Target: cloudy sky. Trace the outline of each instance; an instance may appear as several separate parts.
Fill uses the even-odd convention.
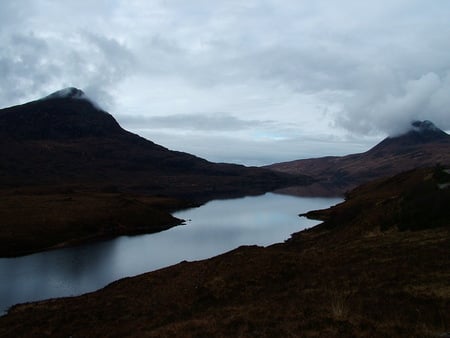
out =
[[[386,136],[402,132],[414,119],[429,119],[445,130],[450,130],[450,2],[446,0],[386,0],[372,1],[346,0],[249,0],[245,1],[173,0],[1,0],[0,8],[0,106],[4,107],[39,98],[67,86],[78,87],[116,117],[123,127],[172,149],[187,151],[214,161],[223,161],[257,165],[300,158],[344,154],[366,150]]]

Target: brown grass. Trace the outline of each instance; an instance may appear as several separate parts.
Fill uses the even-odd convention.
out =
[[[348,318],[350,310],[349,305],[349,299],[350,295],[340,290],[333,290],[330,294],[330,299],[331,313],[334,320],[340,321],[345,320]]]

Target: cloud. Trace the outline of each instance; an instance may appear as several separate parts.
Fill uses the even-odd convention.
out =
[[[81,32],[60,37],[48,38],[31,33],[27,34],[13,34],[7,38],[0,53],[0,73],[3,84],[0,91],[0,100],[4,103],[9,104],[22,103],[18,100],[29,100],[38,98],[56,90],[70,86],[82,87],[89,96],[108,107],[112,106],[114,100],[112,90],[116,84],[132,73],[133,58],[126,48],[113,39]]]
[[[48,82],[51,77],[57,75],[57,70],[50,65],[44,55],[48,52],[49,47],[46,41],[31,34],[27,35],[13,34],[4,41],[3,47],[0,52],[0,73],[2,80],[2,86],[0,86],[0,94],[2,101],[12,101],[22,97],[27,90],[33,92],[39,89],[40,84]]]
[[[163,129],[174,134],[189,131],[193,138],[208,138],[207,132],[213,130],[225,138],[227,132],[248,133],[247,140],[268,149],[264,135],[274,144],[281,140],[296,139],[296,135],[329,134],[345,140],[347,134],[355,135],[364,144],[366,135],[382,137],[400,132],[414,119],[431,119],[441,128],[450,129],[450,121],[447,117],[450,64],[448,27],[450,4],[444,0],[437,0],[430,6],[419,0],[378,1],[369,3],[353,0],[334,1],[326,0],[287,1],[263,0],[211,2],[206,0],[182,1],[79,0],[74,2],[43,0],[0,1],[0,18],[3,26],[0,32],[0,106],[6,106],[38,98],[65,87],[72,86],[80,88],[107,110],[121,115],[120,120],[135,131]],[[185,138],[179,142],[181,148],[191,141]],[[233,151],[243,151],[237,144]],[[224,140],[223,145],[232,145]]]
[[[400,88],[396,91],[382,90],[378,92],[362,93],[358,98],[354,98],[346,103],[345,110],[339,118],[338,122],[348,129],[358,132],[367,132],[373,130],[381,130],[393,135],[406,131],[412,121],[428,119],[433,121],[441,128],[446,129],[450,129],[450,123],[448,119],[448,115],[450,104],[450,98],[448,94],[450,91],[450,73],[440,76],[433,72],[430,72],[416,79],[405,81],[399,85]]]
[[[162,116],[119,116],[117,117],[123,125],[136,128],[145,129],[172,129],[202,131],[233,131],[254,128],[269,128],[277,125],[274,121],[244,120],[233,116],[227,113],[202,114],[198,113],[196,114],[178,114]]]
[[[2,45],[0,52],[0,74],[1,78],[0,101],[3,106],[15,104],[44,96],[49,93],[68,86],[82,87],[91,97],[97,99],[103,106],[112,107],[114,103],[113,91],[118,82],[131,75],[134,62],[133,57],[124,44],[102,31],[98,34],[91,31],[97,24],[88,28],[89,20],[100,13],[104,14],[108,12],[107,2],[100,1],[90,6],[65,4],[43,0],[32,1],[20,0],[16,2],[1,2],[0,13],[15,20],[6,20],[6,24],[0,32],[0,41]],[[98,13],[86,12],[87,8],[98,9]],[[16,20],[22,21],[19,26]]]
[[[291,3],[281,6],[270,1],[263,3],[254,1],[245,7],[221,6],[215,11],[206,6],[206,23],[200,25],[190,22],[188,13],[183,13],[183,6],[173,5],[168,11],[173,21],[181,14],[187,15],[188,29],[182,25],[183,33],[177,32],[176,28],[169,33],[151,38],[148,68],[150,74],[175,77],[192,86],[204,87],[206,92],[212,92],[212,88],[226,85],[231,87],[237,84],[270,88],[281,87],[292,96],[310,95],[322,108],[327,107],[329,124],[360,134],[371,133],[396,133],[407,127],[410,120],[422,118],[433,119],[444,128],[448,128],[445,110],[438,110],[434,93],[421,88],[414,89],[414,83],[425,83],[430,74],[435,74],[443,84],[450,65],[448,53],[441,48],[449,38],[448,30],[440,31],[446,19],[439,10],[424,6],[417,2],[404,2],[371,4],[368,8],[355,1],[347,1],[337,6],[327,1],[320,1],[314,5],[311,1],[299,6]],[[298,106],[298,113],[305,107]]]

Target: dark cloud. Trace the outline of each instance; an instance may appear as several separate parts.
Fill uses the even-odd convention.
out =
[[[133,56],[125,47],[113,39],[84,32],[68,34],[63,37],[45,38],[34,33],[24,34],[13,34],[6,38],[4,42],[5,47],[0,52],[0,73],[3,83],[0,90],[0,100],[7,104],[21,103],[19,100],[27,100],[38,98],[58,89],[69,86],[81,87],[93,98],[101,104],[109,107],[113,105],[114,98],[111,91],[121,80],[132,74]]]
[[[0,100],[8,102],[13,102],[24,96],[25,93],[33,93],[39,90],[40,86],[49,82],[53,76],[58,76],[58,71],[49,61],[46,56],[48,52],[49,48],[45,40],[35,36],[34,34],[22,35],[24,34],[13,34],[4,40],[3,48],[0,51],[0,74],[2,81],[2,86],[0,86]]]
[[[10,29],[14,29],[16,32],[21,27],[21,23],[25,20],[29,12],[29,10],[33,8],[33,3],[29,0],[27,1],[2,1],[0,5],[0,21],[3,27]]]

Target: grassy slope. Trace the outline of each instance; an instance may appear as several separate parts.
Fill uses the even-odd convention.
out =
[[[168,209],[180,206],[180,202],[173,199],[158,197],[148,197],[136,195],[110,192],[74,191],[70,189],[63,191],[51,191],[47,187],[45,191],[37,189],[33,191],[1,191],[0,196],[0,257],[14,256],[46,249],[51,247],[68,245],[121,235],[160,231],[179,224],[181,221],[171,216]]]
[[[116,282],[97,292],[78,297],[27,304],[14,307],[7,316],[0,318],[0,337],[50,336],[55,337],[141,336],[158,337],[247,337],[251,336],[266,337],[280,336],[291,337],[434,337],[450,330],[450,224],[446,209],[430,210],[429,205],[421,202],[422,196],[448,198],[449,191],[436,189],[439,178],[431,171],[414,171],[385,181],[378,181],[354,191],[346,202],[328,211],[313,214],[328,220],[323,225],[297,234],[287,242],[266,248],[254,247],[243,247],[212,259],[190,263],[184,262],[172,267]],[[398,215],[411,215],[407,208],[413,205],[419,214],[427,215],[426,222],[402,222]],[[417,230],[398,231],[398,227],[407,224]]]

